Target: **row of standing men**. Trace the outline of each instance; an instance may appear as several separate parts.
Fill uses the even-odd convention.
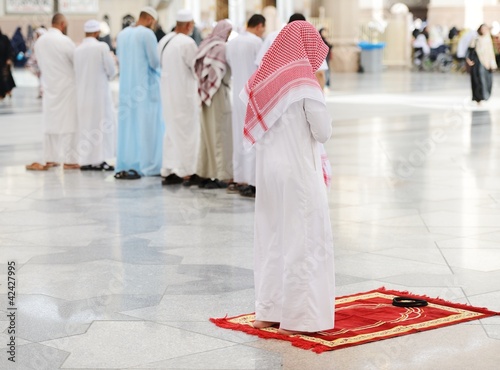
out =
[[[229,183],[237,192],[246,184],[246,195],[255,196],[255,152],[243,149],[243,129],[246,107],[238,96],[248,79],[257,69],[256,59],[263,42],[261,38],[265,30],[265,18],[260,15],[251,16],[247,24],[247,30],[226,44],[233,27],[226,20],[218,22],[213,31],[198,47],[190,36],[194,27],[193,15],[187,10],[178,11],[176,28],[157,42],[152,29],[157,19],[157,12],[150,7],[142,8],[139,19],[135,26],[124,29],[117,37],[117,54],[120,71],[120,80],[117,136],[115,130],[116,120],[109,83],[116,73],[112,55],[107,44],[97,41],[99,22],[89,20],[85,25],[86,38],[77,48],[66,35],[67,21],[63,15],[56,14],[48,33],[36,42],[35,51],[42,75],[43,97],[44,163],[39,169],[47,169],[62,161],[67,169],[114,169],[104,161],[113,157],[116,142],[116,179],[131,179],[162,174],[164,185],[181,183],[212,188],[226,187]]]

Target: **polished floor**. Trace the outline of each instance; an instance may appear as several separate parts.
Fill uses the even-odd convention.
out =
[[[159,178],[144,178],[138,181],[115,181],[112,174],[71,171],[26,172],[23,166],[41,158],[40,106],[34,79],[23,71],[15,73],[18,86],[12,99],[0,102],[0,369],[343,369],[441,369],[500,369],[500,317],[492,318],[317,355],[276,340],[265,340],[215,327],[207,319],[253,311],[252,249],[253,201],[218,190],[202,190],[178,187],[162,188]],[[421,74],[399,71],[373,75],[335,75],[327,103],[334,119],[334,133],[327,146],[335,174],[329,200],[334,235],[337,296],[383,287],[404,290],[500,311],[500,74],[495,79],[494,97],[480,108],[469,102],[469,82],[466,75]],[[9,261],[16,261],[16,364],[8,362],[7,278]]]

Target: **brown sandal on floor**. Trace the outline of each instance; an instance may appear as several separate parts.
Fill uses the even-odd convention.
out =
[[[60,164],[56,162],[47,162],[46,165],[48,168],[56,167],[60,166]]]
[[[33,163],[25,166],[26,170],[35,171],[47,171],[49,167],[45,165],[43,165],[37,162],[35,162]]]
[[[76,170],[80,169],[80,166],[77,164],[64,164],[63,167],[64,170]]]

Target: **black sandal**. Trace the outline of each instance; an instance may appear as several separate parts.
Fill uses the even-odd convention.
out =
[[[225,182],[221,181],[217,179],[212,179],[214,180],[210,180],[204,187],[206,189],[224,189],[228,187],[228,184]]]
[[[136,179],[140,179],[141,177],[137,171],[133,169],[132,169],[128,171],[121,171],[117,173],[114,175],[115,179],[132,180]]]
[[[106,163],[107,162],[102,162],[99,166],[95,166],[95,170],[108,171],[113,171],[115,170],[114,166],[112,166]]]
[[[250,185],[247,186],[242,188],[239,193],[240,193],[241,196],[251,198],[255,198],[256,196],[256,189],[254,186]]]
[[[392,305],[396,306],[397,307],[424,307],[428,305],[427,301],[422,299],[418,299],[407,297],[394,297],[393,300]]]

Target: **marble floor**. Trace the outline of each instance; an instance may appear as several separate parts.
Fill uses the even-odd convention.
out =
[[[11,99],[0,102],[0,369],[249,369],[498,369],[500,365],[500,317],[497,317],[317,355],[280,341],[266,340],[214,327],[207,319],[253,311],[252,246],[253,201],[218,190],[198,190],[179,187],[163,188],[158,177],[118,183],[110,173],[86,173],[53,169],[46,172],[25,172],[24,165],[38,159],[41,153],[41,102],[37,98],[36,81],[28,74],[19,70],[15,76],[19,86]],[[413,292],[500,311],[500,74],[495,77],[494,97],[480,108],[469,103],[469,83],[467,75],[411,73],[391,70],[380,75],[336,74],[327,101],[334,120],[334,135],[326,145],[335,171],[329,201],[334,236],[337,295],[346,295],[382,287]],[[16,261],[16,364],[8,362],[7,278],[9,261]]]

